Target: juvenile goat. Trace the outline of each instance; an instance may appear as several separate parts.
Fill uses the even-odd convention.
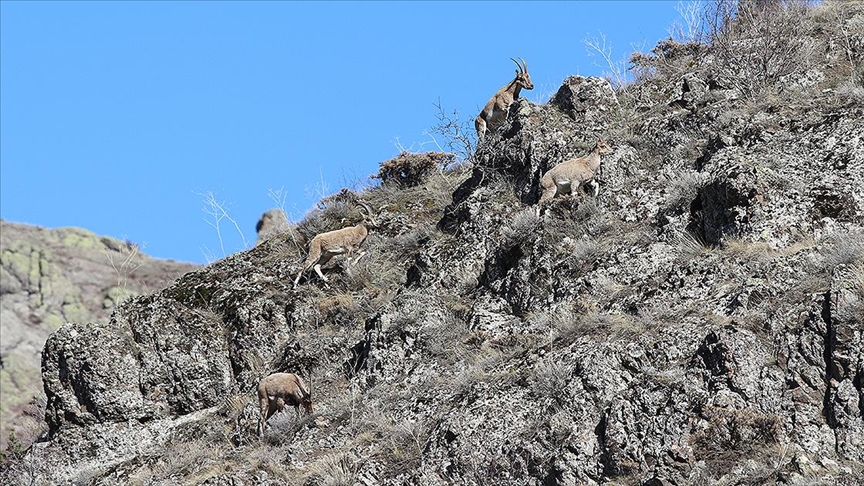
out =
[[[377,224],[372,215],[372,211],[369,205],[359,200],[358,204],[363,220],[357,225],[319,234],[312,239],[309,244],[309,253],[294,281],[295,289],[304,272],[313,269],[326,284],[328,280],[321,271],[321,266],[326,264],[332,257],[343,254],[347,254],[349,258],[360,247],[367,237],[369,228],[375,228]]]
[[[590,183],[595,197],[599,192],[599,186],[595,179],[600,167],[600,155],[612,153],[612,149],[603,139],[599,139],[590,153],[582,157],[566,160],[546,172],[541,179],[540,184],[542,192],[539,203],[543,202],[554,197],[559,194],[568,194],[581,187]]]
[[[260,437],[264,432],[267,420],[275,413],[283,410],[286,404],[293,405],[298,419],[300,415],[299,408],[302,404],[308,414],[313,412],[313,406],[309,389],[300,377],[292,373],[274,373],[262,379],[258,387],[258,395],[260,406],[260,415],[257,432]]]
[[[500,89],[491,97],[475,120],[475,127],[479,139],[483,138],[487,130],[495,130],[500,126],[507,114],[509,107],[514,101],[518,99],[521,89],[532,90],[534,86],[528,73],[527,65],[524,60],[520,57],[521,64],[513,58],[510,59],[520,68],[516,71],[516,77],[508,84]]]

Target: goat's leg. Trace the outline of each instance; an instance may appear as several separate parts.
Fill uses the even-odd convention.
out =
[[[321,270],[321,265],[320,263],[313,265],[313,268],[317,275],[327,284],[328,280],[323,274]]]
[[[367,253],[365,250],[359,250],[356,255],[356,256],[353,260],[353,261],[349,259],[349,265],[356,265],[360,259],[361,258]]]
[[[557,191],[557,185],[554,181],[542,180],[541,178],[541,185],[542,193],[538,203],[542,203],[547,200],[552,198],[556,195]]]
[[[260,413],[258,425],[257,430],[257,435],[259,436],[263,435],[263,433],[266,427],[266,421],[272,414],[269,409],[269,400],[265,397],[260,400]]]
[[[301,277],[306,270],[305,267],[299,271],[294,281],[293,286],[295,288],[296,288],[298,284]]]
[[[321,270],[321,267],[329,262],[334,255],[328,252],[323,252],[317,260],[316,264],[312,266],[317,275],[322,279],[326,286],[327,282],[328,284],[328,279],[324,276]]]
[[[599,183],[595,180],[597,179],[592,179],[590,182],[591,186],[593,190],[593,196],[596,197],[599,193]]]

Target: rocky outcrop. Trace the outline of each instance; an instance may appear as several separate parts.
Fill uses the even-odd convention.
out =
[[[285,211],[275,208],[264,212],[256,225],[257,238],[256,245],[269,238],[281,235],[289,232],[290,228]]]
[[[39,424],[44,402],[40,372],[40,355],[48,335],[67,322],[106,321],[115,307],[132,296],[151,292],[163,287],[187,271],[194,269],[196,265],[152,259],[141,253],[134,243],[96,235],[91,232],[76,228],[48,229],[2,221],[0,225],[0,287],[2,322],[0,353],[2,359],[0,409],[4,419],[0,440],[5,448],[8,433],[15,432],[19,440],[29,442],[40,429]]]

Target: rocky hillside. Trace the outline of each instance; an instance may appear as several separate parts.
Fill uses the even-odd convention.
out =
[[[46,430],[41,416],[44,408],[44,396],[40,374],[41,351],[49,334],[69,322],[107,322],[109,315],[118,304],[133,296],[149,293],[163,288],[184,273],[196,269],[195,265],[152,259],[139,252],[135,244],[108,237],[100,237],[88,231],[76,228],[47,229],[29,225],[0,221],[0,343],[0,414],[3,418],[0,430],[0,447],[6,448],[9,433],[13,431],[19,442],[27,444]]]
[[[864,71],[864,10],[847,2],[805,8],[789,2],[752,2],[756,23],[731,23],[704,43],[667,41],[633,59],[637,81],[614,89],[602,78],[569,77],[546,105],[521,100],[510,107],[506,126],[487,137],[463,164],[443,154],[406,154],[382,164],[381,183],[360,193],[345,190],[327,199],[301,223],[149,295],[138,296],[116,308],[109,322],[75,322],[52,333],[42,353],[48,435],[25,453],[4,462],[5,480],[42,484],[415,484],[524,485],[627,484],[860,484],[864,479]],[[324,270],[329,286],[312,273],[292,287],[310,237],[360,219],[354,203],[359,198],[380,210],[357,263],[335,258]],[[585,154],[600,136],[615,148],[602,159],[599,197],[576,193],[537,205],[539,177],[564,159]],[[258,381],[276,370],[300,373],[310,380],[316,410],[297,419],[290,409],[271,418],[265,435],[256,437]],[[758,28],[796,28],[780,48],[736,57],[724,47],[749,48],[764,39]],[[791,64],[770,57],[781,50]]]

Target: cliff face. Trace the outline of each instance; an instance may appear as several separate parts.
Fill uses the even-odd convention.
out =
[[[418,184],[386,183],[358,194],[344,190],[290,231],[186,276],[158,292],[133,298],[116,309],[109,322],[66,324],[49,337],[42,356],[50,435],[4,472],[12,479],[54,483],[359,484],[859,484],[864,476],[864,112],[861,95],[832,86],[827,65],[807,66],[822,74],[822,81],[781,80],[768,96],[719,83],[709,50],[666,43],[649,62],[659,71],[616,93],[602,78],[569,77],[547,105],[522,100],[510,107],[507,126],[480,144],[472,163],[429,174]],[[327,268],[328,288],[311,272],[296,290],[291,286],[309,237],[358,217],[351,204],[357,196],[381,209],[362,258],[352,266],[339,259]],[[539,176],[563,159],[584,154],[599,135],[612,143],[616,152],[603,158],[598,198],[575,194],[537,206]],[[264,438],[255,438],[257,381],[275,371],[299,372],[310,378],[316,413],[296,420],[292,412],[275,415]],[[831,32],[814,37],[819,59],[840,59]]]
[[[45,408],[40,375],[40,355],[48,335],[68,322],[106,321],[115,306],[132,296],[148,293],[162,288],[184,273],[193,269],[195,265],[152,259],[140,253],[134,244],[107,237],[99,237],[91,232],[76,228],[47,229],[2,221],[0,227],[0,327],[0,356],[2,363],[0,370],[0,413],[3,417],[0,441],[5,449],[9,432],[15,432],[18,439],[28,443],[40,433],[42,420],[40,407]]]

